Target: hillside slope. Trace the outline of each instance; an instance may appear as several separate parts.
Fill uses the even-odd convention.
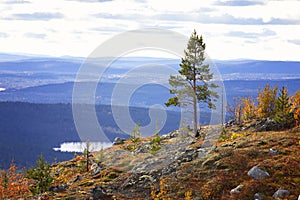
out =
[[[195,139],[187,132],[180,130],[162,136],[161,149],[154,153],[148,153],[151,146],[150,139],[142,139],[142,145],[132,152],[127,149],[133,144],[129,141],[98,152],[94,152],[90,158],[90,171],[85,173],[84,156],[78,156],[69,161],[58,163],[51,167],[55,178],[51,192],[44,194],[43,198],[48,199],[254,199],[255,194],[258,199],[274,199],[277,190],[284,189],[283,193],[277,192],[279,196],[283,194],[282,198],[291,199],[297,199],[300,194],[300,161],[299,157],[300,149],[300,130],[273,132],[256,132],[252,130],[242,130],[238,127],[229,127],[216,142],[209,134],[216,134],[216,127],[207,127],[203,130],[210,139],[203,140],[203,137]],[[248,171],[255,166],[262,171],[257,174],[252,174]]]

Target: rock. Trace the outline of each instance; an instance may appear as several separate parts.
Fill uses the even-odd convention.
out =
[[[193,148],[188,148],[190,149],[186,149],[185,152],[182,153],[177,159],[177,160],[179,164],[185,162],[190,162],[198,157],[198,153],[197,149]]]
[[[230,127],[237,124],[237,121],[234,119],[230,120],[225,124],[225,127]]]
[[[154,178],[151,176],[147,175],[143,175],[138,179],[140,180],[147,179],[153,183],[154,182]]]
[[[258,144],[259,145],[266,145],[268,143],[266,142],[262,140],[263,141],[259,141]]]
[[[151,148],[151,146],[150,142],[146,143],[147,142],[143,143],[142,142],[142,146],[141,144],[137,149],[135,149],[133,153],[135,154],[148,153]]]
[[[273,194],[273,198],[277,199],[282,198],[284,198],[290,195],[290,191],[284,189],[280,189],[278,190]]]
[[[231,142],[223,144],[222,143],[221,147],[234,147],[236,144],[236,142]]]
[[[272,155],[277,155],[278,153],[278,151],[274,149],[270,148],[269,153]]]
[[[102,171],[102,168],[100,167],[96,167],[98,168],[94,169],[93,173],[92,171],[92,176],[94,176],[98,174]]]
[[[247,176],[250,176],[255,179],[260,179],[265,178],[270,176],[268,172],[265,171],[260,169],[258,166],[255,166],[253,167],[249,170],[247,174],[249,175]]]
[[[91,193],[92,197],[94,200],[98,200],[111,199],[111,196],[107,194],[101,186],[96,186],[95,188],[91,189]]]
[[[73,182],[73,184],[77,182],[78,181],[82,180],[82,177],[79,175],[77,175]]]
[[[113,145],[120,145],[124,143],[125,140],[126,142],[126,139],[118,137],[116,137],[113,142]]]
[[[265,131],[274,131],[279,130],[278,124],[275,123],[273,119],[268,118],[268,119],[262,121],[258,123],[257,123],[255,127],[256,131],[260,132]]]
[[[232,195],[240,193],[240,192],[244,186],[245,185],[240,184],[242,185],[239,185],[235,188],[230,191],[231,196]]]
[[[263,198],[261,194],[260,193],[256,193],[254,196],[254,200],[263,200]]]
[[[51,186],[49,189],[50,192],[60,193],[61,192],[65,192],[66,190],[69,186],[70,185],[64,184],[56,186]]]
[[[98,164],[97,163],[93,163],[90,168],[91,170],[95,170],[98,166]]]

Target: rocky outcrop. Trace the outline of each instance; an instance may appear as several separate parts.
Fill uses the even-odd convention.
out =
[[[94,200],[109,200],[113,199],[112,196],[108,195],[105,191],[101,186],[96,186],[95,188],[91,189],[91,195]]]
[[[116,137],[113,142],[113,145],[119,145],[123,144],[126,140],[126,139],[118,137]]]
[[[263,200],[263,196],[259,193],[256,193],[254,196],[254,200]]]
[[[289,196],[290,195],[290,191],[284,189],[280,189],[278,190],[274,193],[273,198],[277,199],[281,198],[285,198]]]
[[[247,174],[249,174],[247,175],[255,179],[262,179],[270,176],[269,173],[261,169],[257,166],[252,167],[250,170],[249,170]]]
[[[239,185],[235,188],[230,191],[230,194],[233,195],[240,193],[244,186],[245,185],[240,184],[242,185]]]

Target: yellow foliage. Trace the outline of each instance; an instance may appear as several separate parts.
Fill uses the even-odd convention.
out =
[[[273,87],[275,88],[270,88],[270,86],[271,85],[267,84],[262,91],[260,88],[257,100],[258,103],[257,114],[259,118],[265,118],[273,116],[275,111],[275,104],[277,95],[278,87],[278,86]]]
[[[297,124],[299,125],[300,123],[300,90],[297,90],[294,95],[294,96],[291,97],[292,102],[291,111],[293,112],[294,118]]]
[[[161,179],[160,182],[160,189],[158,193],[156,195],[155,187],[153,186],[151,191],[151,195],[150,193],[152,199],[155,200],[171,200],[171,198],[167,197],[168,189],[168,187],[166,183],[165,184],[165,180]]]
[[[234,139],[242,137],[245,135],[241,133],[233,133],[230,138],[232,140],[236,140]]]
[[[191,200],[192,198],[191,199],[192,195],[192,191],[189,191],[185,192],[185,200]]]
[[[243,98],[241,99],[242,105],[242,117],[243,121],[253,119],[255,117],[255,113],[256,109],[254,99],[251,97],[246,97],[248,98]]]

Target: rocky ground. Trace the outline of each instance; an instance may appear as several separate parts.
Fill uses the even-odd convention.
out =
[[[258,132],[254,127],[241,127],[232,125],[223,130],[219,126],[205,127],[202,131],[202,136],[198,138],[193,138],[191,132],[179,130],[162,136],[161,149],[155,152],[151,152],[151,138],[143,139],[139,147],[132,152],[127,147],[133,144],[129,141],[124,141],[100,152],[93,152],[89,158],[89,172],[86,172],[84,155],[77,156],[72,160],[52,165],[52,172],[55,180],[49,191],[39,197],[45,199],[200,199],[293,199],[297,200],[300,193],[300,130]]]

